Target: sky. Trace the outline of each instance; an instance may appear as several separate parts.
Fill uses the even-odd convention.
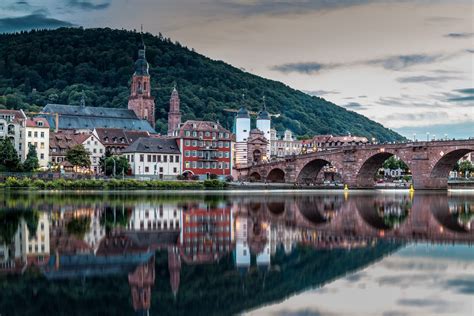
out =
[[[221,60],[254,74],[282,82],[294,88],[329,100],[349,110],[357,112],[377,121],[409,138],[425,139],[428,131],[431,137],[465,138],[474,136],[474,2],[470,0],[296,0],[29,0],[1,0],[0,5],[0,32],[10,32],[35,28],[54,28],[62,26],[107,27],[122,29],[139,29],[143,23],[145,31],[166,36],[213,59]]]
[[[344,315],[365,316],[426,316],[447,315],[472,316],[474,312],[474,253],[471,246],[456,246],[448,245],[436,246],[424,244],[410,246],[362,270],[349,275],[317,289],[309,290],[291,297],[281,302],[248,312],[249,316],[257,315],[262,316],[340,316]]]

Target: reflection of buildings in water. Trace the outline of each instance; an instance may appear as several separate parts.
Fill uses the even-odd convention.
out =
[[[230,207],[225,206],[210,209],[195,207],[191,208],[183,214],[183,222],[180,237],[181,254],[184,261],[188,263],[209,263],[217,260],[232,250],[232,237],[233,233],[232,228],[232,215]]]
[[[302,241],[302,237],[304,229],[299,228],[292,226],[288,226],[281,224],[272,225],[271,238],[270,242],[271,248],[271,253],[273,256],[276,252],[278,247],[282,246],[283,249],[286,255],[290,254],[293,250],[294,246]]]
[[[161,204],[141,203],[136,205],[133,211],[126,230],[143,231],[153,230],[156,231],[177,230],[181,227],[182,215],[182,210],[175,204]]]
[[[271,251],[272,231],[270,223],[267,221],[263,221],[257,217],[250,217],[246,214],[241,213],[236,215],[235,222],[235,250],[234,254],[235,264],[237,268],[250,268],[252,256],[255,256],[255,261],[258,266],[262,267],[267,266],[269,267],[271,262]]]
[[[458,224],[466,230],[471,231],[472,226],[474,222],[474,203],[468,203],[467,201],[457,202],[459,203],[451,202],[448,203],[449,209],[449,214],[456,219]]]
[[[133,307],[135,311],[140,315],[148,315],[151,304],[151,288],[155,282],[155,261],[153,256],[149,261],[140,265],[132,272],[128,274],[128,279],[131,290],[131,294]]]
[[[37,213],[39,216],[36,232],[31,232],[28,227],[28,225],[24,218],[20,219],[19,226],[14,238],[14,258],[28,265],[43,265],[48,261],[50,253],[50,238],[49,234],[50,226],[48,215],[47,213]]]
[[[181,262],[181,258],[179,253],[179,249],[176,247],[169,247],[168,250],[168,266],[170,277],[170,284],[173,295],[176,297],[179,289],[180,282]]]
[[[88,208],[82,207],[84,208],[79,208],[74,211],[62,212],[60,211],[51,213],[51,232],[50,236],[51,242],[51,248],[53,252],[65,253],[69,254],[76,253],[96,253],[100,245],[101,240],[105,237],[105,227],[102,226],[100,222],[101,211],[92,207]],[[82,227],[77,232],[73,231],[68,231],[68,224],[74,222],[88,226]]]

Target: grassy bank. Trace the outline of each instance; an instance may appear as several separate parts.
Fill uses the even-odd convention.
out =
[[[226,187],[227,183],[217,180],[206,180],[202,182],[198,181],[189,182],[185,181],[173,181],[151,180],[142,181],[131,179],[91,180],[87,179],[73,180],[58,179],[47,181],[37,179],[33,180],[29,178],[19,178],[9,177],[4,183],[0,183],[0,188],[9,189],[14,189],[18,188],[38,190],[45,190],[92,189],[113,189],[144,190],[148,189],[153,190],[184,190],[207,189],[221,189]]]

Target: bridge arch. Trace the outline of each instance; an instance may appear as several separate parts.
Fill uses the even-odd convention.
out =
[[[270,201],[267,203],[267,207],[270,212],[271,213],[275,215],[280,215],[284,213],[285,211],[285,202],[283,201]]]
[[[268,174],[266,178],[267,182],[282,183],[286,182],[285,181],[285,173],[282,169],[278,168],[273,168]]]
[[[340,210],[341,210],[343,202],[341,196],[333,196],[329,197],[317,196],[302,196],[296,198],[295,203],[299,213],[309,222],[314,225],[320,225],[330,223]]]
[[[375,198],[372,196],[359,196],[355,198],[355,203],[357,211],[365,223],[369,225],[371,228],[379,230],[390,230],[399,228],[408,219],[409,215],[412,211],[412,206],[413,204],[409,197],[410,196],[396,194],[394,197],[383,197]]]
[[[323,168],[327,166],[331,166],[331,163],[327,160],[319,158],[317,158],[306,163],[299,173],[297,177],[297,182],[300,183],[307,184],[311,183],[315,183],[318,176]]]
[[[452,171],[458,161],[464,156],[470,152],[474,152],[474,149],[470,149],[464,148],[466,149],[458,149],[445,153],[441,152],[440,154],[442,154],[432,169],[430,176],[433,178],[442,178],[447,179],[450,171]]]
[[[358,187],[366,188],[370,188],[374,187],[375,183],[375,177],[377,170],[381,168],[386,160],[395,155],[395,153],[382,150],[370,156],[363,162],[358,171],[356,177],[356,182]],[[409,163],[404,160],[403,157],[397,157],[401,160],[408,166],[411,171]]]
[[[260,173],[259,173],[255,171],[256,172],[252,172],[249,177],[249,181],[252,182],[256,182],[261,181],[262,177],[261,177]]]

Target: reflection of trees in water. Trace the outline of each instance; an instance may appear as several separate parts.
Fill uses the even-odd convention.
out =
[[[0,241],[10,244],[13,240],[14,236],[18,229],[21,219],[25,220],[30,235],[36,235],[39,219],[39,212],[30,210],[14,211],[2,210],[0,213]]]
[[[132,213],[132,208],[118,207],[120,208],[114,207],[105,207],[104,211],[101,214],[100,221],[100,225],[106,228],[106,232],[110,232],[113,228],[123,227],[123,228],[127,226],[130,220]]]
[[[377,209],[377,213],[382,217],[385,225],[392,229],[397,228],[406,220],[412,208],[412,203],[406,199],[402,201],[385,201],[381,204],[375,202],[375,208]]]
[[[449,212],[453,217],[459,224],[459,225],[468,230],[471,230],[472,224],[474,221],[474,203],[468,202],[469,201],[464,201],[459,203],[453,202],[448,202],[449,208]]]
[[[68,234],[73,235],[78,238],[78,239],[83,240],[86,233],[90,232],[91,218],[88,216],[78,216],[80,217],[75,217],[70,220],[67,224],[66,226]]]

